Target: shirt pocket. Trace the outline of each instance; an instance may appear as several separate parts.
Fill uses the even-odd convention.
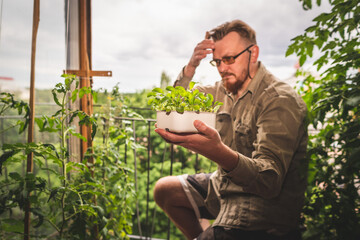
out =
[[[253,141],[252,137],[251,128],[239,122],[236,126],[235,133],[235,142],[238,153],[239,152],[248,157],[251,157],[251,154],[254,148],[253,145]]]
[[[230,114],[226,113],[218,113],[216,116],[216,128],[224,144],[230,146],[232,141],[232,125],[231,118]]]

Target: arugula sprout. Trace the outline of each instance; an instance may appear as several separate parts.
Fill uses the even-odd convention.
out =
[[[170,86],[166,87],[165,91],[162,89],[157,87],[152,90],[147,96],[148,100],[148,105],[150,105],[153,110],[160,111],[165,111],[168,113],[175,111],[179,113],[184,113],[184,111],[205,112],[211,112],[216,113],[220,107],[223,103],[218,101],[214,102],[214,98],[211,93],[205,94],[194,88],[195,82],[191,81],[189,85],[189,89],[187,90],[181,86],[175,86],[177,87]]]

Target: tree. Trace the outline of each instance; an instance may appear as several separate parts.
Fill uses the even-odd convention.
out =
[[[168,86],[170,85],[171,81],[170,75],[169,77],[165,71],[163,71],[161,75],[161,82],[160,86],[163,90],[164,89]]]
[[[296,54],[300,60],[300,66],[313,57],[313,53],[316,48],[321,55],[312,62],[317,69],[322,72],[319,80],[309,74],[302,72],[306,77],[299,90],[307,104],[309,112],[309,124],[318,129],[318,133],[311,135],[308,147],[309,173],[305,207],[303,213],[303,218],[306,229],[303,235],[304,239],[360,239],[360,206],[359,193],[360,183],[359,179],[360,167],[360,120],[359,116],[360,104],[360,32],[359,28],[360,18],[360,2],[356,0],[329,0],[332,10],[328,13],[324,12],[314,19],[314,25],[306,29],[304,33],[292,39],[292,43],[288,48],[286,55]],[[303,6],[304,10],[311,10],[313,0],[299,0]],[[321,6],[321,0],[316,0],[316,5]]]

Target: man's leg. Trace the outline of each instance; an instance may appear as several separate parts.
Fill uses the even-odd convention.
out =
[[[156,184],[154,190],[154,198],[156,202],[165,212],[172,221],[183,233],[188,239],[193,239],[199,235],[203,230],[201,226],[193,208],[189,201],[181,184],[179,180],[176,176],[170,176],[159,179]]]

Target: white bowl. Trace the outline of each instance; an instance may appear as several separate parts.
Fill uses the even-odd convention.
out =
[[[170,112],[170,114],[166,114],[166,112],[162,111],[157,111],[157,128],[165,129],[171,132],[182,133],[195,133],[199,131],[195,128],[193,124],[195,120],[199,120],[203,122],[209,126],[215,128],[215,121],[216,115],[215,113],[203,112],[198,113],[194,112],[185,112],[181,114],[175,111]]]

